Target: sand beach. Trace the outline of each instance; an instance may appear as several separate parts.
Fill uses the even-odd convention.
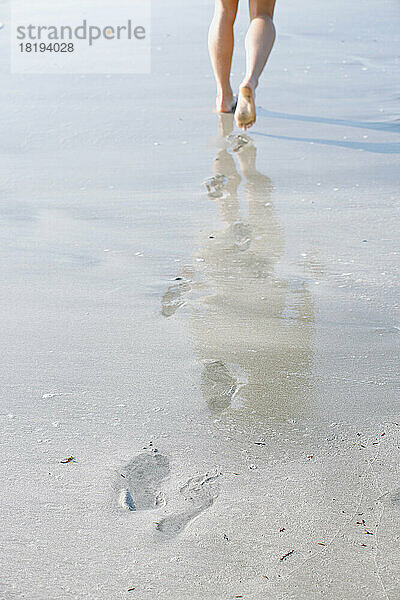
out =
[[[378,14],[373,0],[296,3],[278,0],[276,11],[277,42],[257,93],[257,123],[244,134],[235,127],[232,116],[213,113],[215,91],[206,42],[213,2],[196,0],[186,7],[176,0],[152,3],[152,66],[150,75],[10,75],[7,37],[1,33],[0,242],[1,279],[0,298],[2,362],[0,376],[2,533],[0,599],[5,600],[231,600],[399,600],[400,576],[399,384],[400,294],[398,55],[400,10],[396,0],[381,1]],[[241,3],[232,78],[237,87],[243,72],[243,41],[247,24],[247,4]],[[8,2],[0,1],[0,23],[7,23]]]

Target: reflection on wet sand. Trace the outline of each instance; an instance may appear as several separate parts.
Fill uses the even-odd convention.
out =
[[[213,415],[228,411],[233,416],[245,418],[245,413],[254,413],[261,417],[275,416],[294,417],[310,411],[314,328],[314,309],[311,296],[305,279],[292,282],[279,276],[275,270],[284,250],[284,234],[275,217],[272,199],[273,187],[269,178],[256,169],[256,148],[248,136],[232,136],[232,115],[222,115],[220,119],[221,146],[214,161],[213,175],[206,183],[208,196],[217,204],[222,227],[216,231],[207,232],[195,258],[195,270],[183,272],[164,296],[162,313],[166,316],[175,312],[174,306],[186,303],[193,288],[200,288],[200,298],[191,304],[194,308],[189,319],[196,353],[202,364],[202,387],[204,397]],[[168,299],[173,296],[174,300],[171,308]]]

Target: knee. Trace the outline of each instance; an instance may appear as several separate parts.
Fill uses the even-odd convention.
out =
[[[224,0],[216,2],[215,11],[216,16],[227,24],[234,26],[233,25],[235,21],[238,7],[237,2],[228,1]]]
[[[250,0],[249,6],[251,19],[258,18],[262,18],[265,20],[273,20],[274,11],[275,5],[275,0]]]

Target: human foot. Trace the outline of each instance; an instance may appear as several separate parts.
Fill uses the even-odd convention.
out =
[[[227,97],[223,96],[218,96],[216,100],[216,113],[233,113],[235,110],[237,102],[237,97],[231,95]]]
[[[256,109],[254,99],[254,94],[253,90],[250,86],[246,85],[239,88],[238,102],[235,112],[235,119],[237,124],[239,128],[246,130],[254,124],[256,120]]]

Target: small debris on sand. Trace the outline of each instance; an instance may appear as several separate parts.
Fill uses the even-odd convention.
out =
[[[70,456],[60,461],[62,464],[66,464],[71,462],[75,462],[75,458],[72,456]]]
[[[280,558],[280,561],[283,561],[293,554],[294,554],[294,550],[291,550]]]

